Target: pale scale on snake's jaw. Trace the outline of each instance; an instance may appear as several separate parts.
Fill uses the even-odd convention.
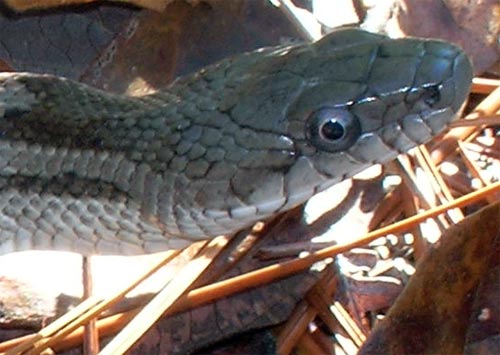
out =
[[[387,161],[442,132],[456,116],[468,93],[472,76],[471,65],[462,50],[442,41],[414,39],[393,39],[353,29],[335,31],[316,43],[260,50],[225,60],[176,81],[157,93],[140,99],[111,94],[62,78],[28,73],[5,73],[0,75],[0,253],[31,249],[52,249],[76,251],[85,254],[134,254],[183,247],[196,240],[233,233],[244,227],[302,203],[311,196],[375,163]]]

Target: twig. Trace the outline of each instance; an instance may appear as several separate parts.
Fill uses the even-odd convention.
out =
[[[202,251],[184,267],[176,277],[169,282],[134,318],[100,353],[102,355],[120,355],[129,350],[132,346],[174,303],[191,285],[204,271],[222,249],[227,244],[228,238],[224,237],[217,237],[206,244]]]
[[[480,78],[479,77],[473,79],[471,91],[474,93],[483,94],[489,94],[493,91],[498,87],[500,87],[500,80],[496,79]]]

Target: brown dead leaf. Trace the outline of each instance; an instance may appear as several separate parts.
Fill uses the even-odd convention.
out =
[[[473,215],[447,230],[438,247],[430,251],[421,261],[415,274],[386,317],[375,329],[360,351],[360,354],[437,354],[453,354],[462,353],[465,340],[465,333],[470,315],[470,294],[490,266],[493,244],[499,241],[500,229],[500,203],[498,202]]]

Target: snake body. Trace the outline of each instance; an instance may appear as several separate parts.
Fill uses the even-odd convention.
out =
[[[394,39],[353,29],[344,29],[332,33],[315,43],[264,49],[229,58],[176,81],[154,94],[142,97],[130,97],[108,93],[64,78],[30,73],[0,73],[0,253],[31,249],[51,249],[75,251],[84,254],[138,254],[183,247],[195,241],[234,232],[253,223],[300,204],[316,193],[375,163],[385,162],[440,133],[456,115],[468,94],[472,73],[468,59],[459,48],[441,41],[417,39]]]

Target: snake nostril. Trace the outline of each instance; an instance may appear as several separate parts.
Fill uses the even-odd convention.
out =
[[[424,88],[424,92],[422,98],[425,103],[429,106],[431,107],[433,106],[440,101],[441,97],[441,91],[440,93],[441,86],[439,85],[432,85]]]

